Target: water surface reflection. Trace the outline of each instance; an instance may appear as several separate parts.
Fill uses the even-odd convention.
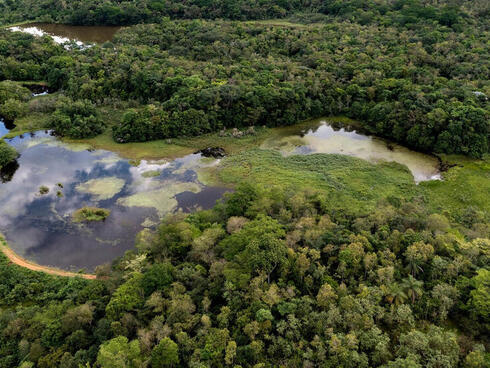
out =
[[[204,159],[198,154],[190,155],[173,161],[151,162],[143,161],[137,166],[131,166],[128,161],[109,151],[87,149],[85,145],[64,144],[45,131],[6,140],[20,152],[19,167],[9,182],[0,184],[0,230],[6,237],[13,250],[23,256],[40,264],[75,270],[82,268],[92,270],[98,265],[112,260],[134,246],[134,236],[148,224],[156,224],[162,215],[175,210],[200,207],[208,208],[223,194],[222,190],[210,190],[199,182],[195,170],[201,167],[217,164],[217,160]],[[71,216],[74,211],[85,206],[103,207],[111,210],[111,214],[104,222],[92,223],[77,223],[72,221]],[[183,201],[181,193],[187,193],[191,189],[196,196]],[[40,186],[49,187],[49,193],[42,195],[39,191]]]
[[[394,161],[407,166],[412,173],[415,182],[440,179],[439,162],[436,157],[411,150],[407,148],[380,138],[363,133],[356,127],[343,125],[328,121],[328,119],[320,119],[289,127],[277,129],[275,134],[265,141],[262,147],[277,149],[286,155],[293,154],[328,153],[344,154],[364,159],[374,163],[385,161]]]

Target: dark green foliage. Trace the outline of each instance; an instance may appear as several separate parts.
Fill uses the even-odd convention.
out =
[[[444,5],[433,7],[419,1],[400,1],[384,4],[335,1],[310,6],[336,17],[325,24],[317,23],[305,25],[276,22],[180,21],[159,18],[157,24],[143,24],[121,30],[113,41],[114,47],[95,46],[87,50],[65,50],[50,43],[48,39],[36,40],[31,37],[0,31],[0,41],[6,42],[0,57],[1,78],[30,79],[45,78],[51,89],[61,89],[75,101],[87,99],[97,104],[126,100],[147,105],[127,112],[119,124],[112,128],[116,142],[135,142],[215,132],[224,128],[289,125],[308,118],[342,114],[358,119],[369,132],[389,138],[418,150],[463,154],[479,158],[489,150],[489,61],[485,56],[488,31],[478,18],[458,12],[457,21],[452,15],[455,9]],[[99,133],[98,123],[85,115],[69,135],[80,137]],[[73,121],[55,113],[55,119],[63,132]],[[199,4],[189,14],[209,5]],[[27,47],[40,51],[35,55]],[[358,22],[343,22],[344,18]],[[466,32],[458,31],[462,24]]]
[[[98,116],[94,105],[89,100],[80,100],[74,101],[67,99],[63,99],[58,105],[56,110],[52,115],[50,122],[50,127],[54,129],[55,133],[61,136],[78,139],[96,136],[104,131],[105,125]]]
[[[168,263],[154,263],[150,268],[146,270],[143,276],[142,282],[142,286],[147,296],[151,294],[155,291],[163,291],[172,283],[173,279],[173,274],[174,270],[172,265]]]
[[[278,152],[253,150],[226,158],[220,175],[230,184],[245,176],[250,184],[241,184],[213,209],[188,215],[182,213],[165,218],[156,230],[142,237],[137,248],[114,262],[109,278],[92,281],[58,278],[20,268],[0,256],[0,368],[31,367],[229,367],[485,367],[489,359],[489,263],[488,216],[485,192],[471,191],[488,171],[485,161],[472,161],[479,174],[471,177],[465,167],[456,168],[445,181],[414,185],[409,172],[390,162],[377,165],[339,155],[281,156]],[[36,18],[76,24],[144,24],[122,30],[111,43],[82,50],[68,50],[46,39],[0,29],[0,102],[4,113],[13,119],[23,114],[30,92],[14,81],[47,81],[50,89],[62,91],[43,104],[39,98],[28,103],[33,112],[52,114],[51,125],[58,134],[74,138],[91,137],[105,130],[105,122],[96,114],[99,105],[132,107],[113,128],[113,139],[122,143],[200,134],[236,127],[289,125],[314,116],[342,114],[361,120],[363,127],[374,134],[388,137],[417,149],[481,157],[489,150],[489,117],[488,0],[466,2],[413,0],[375,1],[214,0],[204,1],[84,1],[23,0],[0,2],[0,23]],[[302,24],[281,22],[175,21],[164,18],[224,18],[240,20],[291,17]],[[0,167],[17,157],[15,151],[0,141]]]
[[[17,158],[18,154],[14,148],[10,146],[2,140],[0,140],[0,169],[1,169],[5,166],[13,161]]]
[[[394,206],[384,199],[367,215],[344,214],[321,201],[322,191],[241,186],[224,203],[211,210],[187,216],[179,215],[167,218],[140,252],[131,252],[115,263],[109,279],[90,281],[54,278],[0,262],[1,295],[4,307],[0,315],[0,362],[3,368],[17,368],[24,356],[39,366],[86,365],[106,367],[139,367],[145,360],[153,367],[167,367],[209,365],[222,367],[232,364],[250,368],[257,364],[299,366],[303,364],[350,367],[459,367],[466,361],[479,368],[488,357],[481,344],[488,344],[488,239],[455,238],[454,233],[464,229],[451,223],[442,215],[429,214],[421,202],[401,199]],[[237,198],[248,198],[247,209],[239,214],[225,211],[241,202]],[[413,275],[412,262],[422,269]]]

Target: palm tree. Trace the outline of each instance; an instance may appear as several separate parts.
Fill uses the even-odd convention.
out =
[[[408,275],[410,276],[402,281],[402,286],[408,297],[410,297],[412,304],[415,302],[415,299],[423,294],[423,282],[415,279],[412,275]]]
[[[382,288],[385,293],[385,297],[387,301],[391,304],[399,305],[404,303],[407,299],[407,296],[402,287],[397,283],[392,283],[387,287],[383,285]]]

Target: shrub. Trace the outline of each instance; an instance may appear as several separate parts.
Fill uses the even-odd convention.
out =
[[[69,99],[62,99],[59,103],[56,110],[53,115],[50,122],[50,127],[54,129],[56,134],[76,139],[81,139],[96,136],[104,131],[105,126],[101,119],[97,116],[97,112],[94,104],[87,100],[83,100],[73,101]]]
[[[7,144],[2,140],[0,140],[0,169],[1,169],[8,164],[16,159],[18,155],[15,149],[10,146]]]
[[[83,207],[74,212],[72,216],[74,222],[84,222],[103,221],[109,216],[111,211],[106,209],[94,207]]]

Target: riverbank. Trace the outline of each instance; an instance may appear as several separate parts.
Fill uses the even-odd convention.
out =
[[[70,277],[80,277],[86,279],[92,280],[98,277],[94,274],[87,274],[70,272],[58,269],[51,267],[39,265],[33,262],[29,261],[15,253],[8,245],[4,237],[0,234],[0,251],[14,264],[28,269],[34,271],[41,272],[55,276]]]

